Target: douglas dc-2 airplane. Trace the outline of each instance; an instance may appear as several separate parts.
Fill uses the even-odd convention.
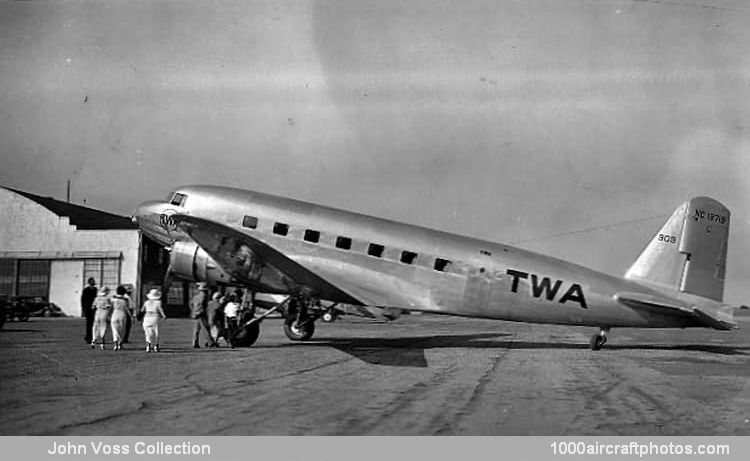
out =
[[[678,207],[622,279],[565,261],[509,246],[261,193],[216,186],[184,186],[172,193],[166,202],[148,202],[140,205],[134,216],[143,232],[170,249],[170,270],[179,277],[216,284],[241,284],[256,292],[284,295],[284,299],[263,315],[246,322],[232,340],[236,345],[251,346],[259,338],[261,321],[277,308],[285,315],[284,331],[291,340],[308,340],[313,336],[315,323],[324,313],[319,301],[512,321],[599,327],[599,332],[591,337],[590,348],[598,351],[606,342],[611,327],[683,328],[700,326],[726,331],[738,328],[733,321],[733,306],[722,303],[730,212],[720,203],[708,197],[695,197]]]

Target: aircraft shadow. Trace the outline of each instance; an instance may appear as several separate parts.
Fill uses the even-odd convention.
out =
[[[528,350],[543,349],[588,350],[590,346],[586,343],[556,342],[536,342],[490,339],[512,336],[506,333],[480,333],[482,334],[424,336],[391,338],[318,338],[301,344],[309,346],[324,346],[334,348],[370,364],[384,366],[389,366],[423,368],[428,366],[424,350],[446,348],[478,348],[487,349],[494,348]],[[742,346],[727,346],[694,344],[672,345],[637,344],[623,345],[608,343],[598,354],[621,350],[690,351],[694,351],[725,355],[746,355],[750,347]],[[298,347],[301,343],[289,343],[270,347]]]

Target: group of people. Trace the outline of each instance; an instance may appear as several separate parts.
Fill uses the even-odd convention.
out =
[[[98,343],[101,349],[105,349],[105,336],[108,326],[112,326],[113,350],[121,350],[123,343],[127,343],[132,324],[137,320],[141,320],[146,340],[146,352],[159,351],[159,324],[161,319],[167,319],[161,306],[161,292],[157,289],[153,289],[148,293],[146,302],[138,310],[123,285],[118,286],[114,295],[110,297],[110,291],[107,286],[97,289],[95,279],[89,277],[88,285],[83,291],[81,298],[81,304],[86,321],[86,332],[85,341],[94,349]]]
[[[203,344],[209,347],[218,347],[220,338],[224,339],[230,346],[234,348],[232,338],[244,316],[252,316],[252,300],[247,298],[249,292],[244,293],[238,289],[234,293],[226,294],[217,291],[209,297],[208,286],[202,282],[197,285],[197,291],[191,303],[191,316],[194,320],[193,337],[193,348],[200,348],[200,332],[204,331],[207,341]]]
[[[161,303],[161,292],[157,289],[150,290],[143,305],[138,309],[124,286],[118,286],[114,295],[110,297],[110,291],[108,287],[97,288],[95,280],[91,277],[81,296],[81,305],[86,321],[86,342],[93,348],[99,345],[101,349],[105,349],[105,333],[110,325],[114,344],[113,350],[121,350],[123,343],[127,343],[132,323],[141,320],[145,336],[147,352],[159,352],[159,326],[161,319],[166,319]],[[250,293],[243,293],[240,289],[230,294],[223,294],[217,291],[210,296],[208,286],[203,282],[197,284],[197,290],[191,304],[191,316],[194,320],[193,337],[193,348],[200,348],[200,335],[202,329],[207,340],[204,345],[208,347],[218,347],[221,338],[232,347],[232,338],[245,316],[253,316],[252,300],[247,298]]]

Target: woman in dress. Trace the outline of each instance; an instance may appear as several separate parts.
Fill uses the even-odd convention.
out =
[[[112,299],[112,311],[111,324],[115,351],[122,349],[122,345],[127,325],[128,319],[132,315],[129,304],[129,300],[126,296],[127,290],[123,285],[117,287],[116,294]]]
[[[101,288],[92,306],[95,311],[92,333],[92,340],[91,345],[92,349],[95,348],[97,342],[101,340],[100,348],[105,349],[105,336],[112,306],[110,299],[108,298],[109,288],[105,286]]]
[[[151,289],[147,295],[147,300],[140,309],[143,316],[143,328],[145,333],[146,343],[146,352],[154,351],[159,353],[159,324],[161,318],[167,319],[161,306],[161,292],[157,289]]]

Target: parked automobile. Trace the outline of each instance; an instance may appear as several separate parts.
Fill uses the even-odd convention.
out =
[[[19,303],[16,297],[6,297],[4,309],[4,316],[5,320],[10,321],[28,321],[29,317],[29,313],[27,308],[23,303]]]
[[[38,317],[55,317],[66,316],[58,306],[53,303],[48,302],[45,298],[41,297],[27,296],[16,296],[14,299],[17,304],[24,307],[29,316]]]
[[[6,316],[6,305],[7,301],[5,296],[4,295],[0,295],[0,328],[2,328],[4,324]]]
[[[45,298],[32,296],[24,296],[8,297],[6,296],[3,301],[4,319],[10,321],[28,321],[31,316],[40,317],[60,317],[65,315],[61,309],[53,303],[47,302]]]

